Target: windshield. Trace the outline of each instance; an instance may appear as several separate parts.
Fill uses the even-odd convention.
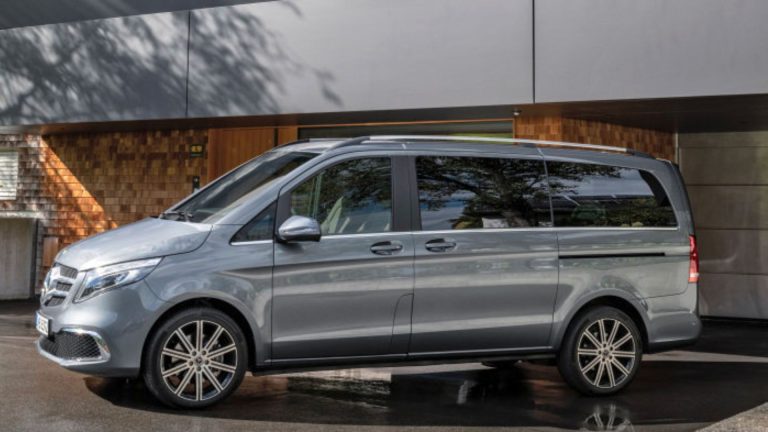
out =
[[[278,151],[271,151],[252,160],[218,179],[212,184],[179,206],[170,211],[164,213],[161,217],[192,222],[211,223],[219,219],[271,183],[287,174],[318,155],[318,153],[293,151],[294,152]]]

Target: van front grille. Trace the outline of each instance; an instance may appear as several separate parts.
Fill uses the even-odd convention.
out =
[[[87,334],[78,334],[66,332],[63,332],[53,335],[49,338],[42,336],[40,342],[40,347],[45,351],[58,358],[67,359],[95,359],[101,357],[101,352],[97,343],[93,337]]]

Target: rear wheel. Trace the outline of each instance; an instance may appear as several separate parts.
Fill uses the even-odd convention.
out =
[[[567,383],[582,393],[590,395],[606,395],[616,393],[628,385],[634,377],[639,367],[642,356],[642,339],[634,321],[622,311],[608,306],[601,306],[589,310],[577,317],[569,328],[564,339],[558,361],[559,370]]]
[[[202,408],[215,404],[230,395],[241,383],[248,363],[246,342],[242,331],[232,319],[221,311],[210,308],[195,308],[181,311],[167,319],[153,334],[145,354],[143,376],[150,391],[161,401],[169,406],[188,408]]]

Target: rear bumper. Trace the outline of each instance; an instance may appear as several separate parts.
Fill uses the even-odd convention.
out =
[[[689,284],[687,290],[680,295],[649,298],[642,301],[646,309],[648,318],[648,342],[646,351],[651,353],[670,350],[692,345],[696,343],[702,331],[702,324],[698,315],[697,298],[697,284]]]

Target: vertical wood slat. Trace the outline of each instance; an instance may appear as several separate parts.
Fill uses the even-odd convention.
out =
[[[210,129],[209,134],[208,155],[209,179],[213,180],[246,161],[251,159],[269,150],[275,146],[275,135],[280,136],[280,130],[289,128],[279,128],[276,134],[276,128],[270,127],[254,128]],[[292,132],[286,130],[285,136],[290,137]],[[293,136],[298,134],[294,131]]]

